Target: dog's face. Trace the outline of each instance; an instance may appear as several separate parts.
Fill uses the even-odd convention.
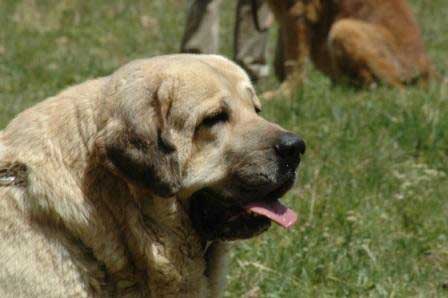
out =
[[[295,172],[305,148],[303,141],[295,135],[262,118],[259,114],[261,107],[248,77],[239,67],[224,58],[212,56],[174,55],[142,67],[132,68],[132,84],[123,86],[123,79],[115,79],[118,83],[118,91],[114,92],[116,107],[102,137],[109,167],[133,185],[150,190],[154,194],[164,197],[175,195],[190,203],[190,216],[195,227],[205,240],[222,239],[229,240],[251,237],[267,229],[272,219],[286,227],[295,221],[293,212],[278,203],[278,199],[292,187],[295,177]]]

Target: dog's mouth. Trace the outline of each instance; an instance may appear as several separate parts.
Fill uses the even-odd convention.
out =
[[[226,240],[247,239],[255,236],[267,230],[273,222],[286,229],[291,228],[297,221],[297,216],[295,212],[284,205],[279,200],[293,185],[295,179],[290,179],[259,199],[250,199],[247,203],[239,204],[224,198],[215,191],[208,189],[204,189],[197,192],[191,197],[190,214],[194,227],[201,235],[203,239],[208,241],[217,239]]]
[[[250,202],[242,207],[246,212],[246,213],[253,214],[264,217],[278,224],[284,228],[288,229],[292,227],[297,221],[297,214],[292,210],[287,207],[281,203],[279,199],[291,188],[294,182],[294,179],[290,179],[268,194],[263,200]]]

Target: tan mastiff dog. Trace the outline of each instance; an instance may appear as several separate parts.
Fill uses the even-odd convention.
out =
[[[219,297],[224,287],[225,261],[228,240],[249,238],[267,230],[272,220],[287,228],[296,222],[296,214],[277,201],[294,184],[295,172],[306,146],[300,138],[259,116],[260,104],[248,77],[242,69],[223,57],[210,55],[171,55],[135,61],[121,68],[110,76],[92,80],[66,90],[21,113],[0,134],[0,297]]]
[[[269,0],[268,2],[275,15],[280,27],[279,54],[276,65],[276,71],[281,80],[285,80],[277,92],[267,92],[262,96],[269,98],[279,95],[289,96],[301,83],[304,77],[304,60],[309,57],[315,66],[333,81],[347,83],[361,87],[368,87],[375,86],[379,82],[395,86],[402,86],[417,82],[425,82],[432,76],[437,76],[436,72],[432,66],[426,52],[419,27],[406,0]]]

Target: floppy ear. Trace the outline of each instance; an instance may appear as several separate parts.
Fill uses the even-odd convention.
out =
[[[138,187],[148,190],[158,196],[169,197],[175,194],[180,189],[180,172],[177,149],[173,143],[167,124],[166,117],[167,113],[166,108],[172,98],[164,98],[170,94],[163,94],[163,89],[159,88],[154,94],[145,94],[151,97],[148,105],[148,100],[127,100],[118,107],[125,110],[115,113],[114,118],[109,120],[97,139],[97,146],[102,154],[106,166],[113,172]]]

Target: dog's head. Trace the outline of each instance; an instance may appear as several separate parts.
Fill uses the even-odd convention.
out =
[[[247,238],[266,230],[272,220],[286,227],[295,222],[295,214],[279,203],[278,199],[292,187],[301,156],[305,150],[305,144],[299,137],[264,119],[259,114],[261,106],[249,79],[242,69],[228,60],[218,56],[196,55],[173,55],[135,62],[116,72],[110,80],[107,103],[104,107],[104,128],[99,142],[105,156],[105,161],[110,169],[134,187],[145,189],[158,196],[165,197],[176,196],[189,202],[191,221],[205,240],[221,239],[225,240]]]

